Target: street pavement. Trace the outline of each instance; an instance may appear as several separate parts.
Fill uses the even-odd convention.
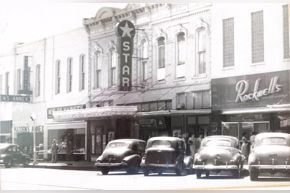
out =
[[[185,176],[175,176],[175,174],[167,173],[161,175],[155,174],[146,177],[141,173],[134,175],[128,175],[123,171],[114,171],[104,176],[98,171],[69,170],[40,168],[5,168],[0,165],[0,190],[290,190],[289,178],[265,178],[262,180],[255,182],[251,182],[248,175],[240,179],[231,178],[224,173],[223,176],[212,176],[207,179],[197,179],[194,174]]]

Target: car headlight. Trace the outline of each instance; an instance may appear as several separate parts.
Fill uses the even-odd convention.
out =
[[[198,164],[202,162],[202,160],[200,154],[196,153],[194,159],[194,164]]]
[[[235,155],[234,155],[232,159],[231,158],[230,163],[236,163],[240,160],[240,156],[241,155],[237,154]]]
[[[102,155],[98,157],[96,161],[97,162],[101,162],[103,160],[103,156]]]
[[[0,158],[4,158],[5,156],[6,155],[2,154],[1,153]]]
[[[252,154],[249,155],[248,163],[249,165],[253,164],[257,161],[256,156],[255,156]]]

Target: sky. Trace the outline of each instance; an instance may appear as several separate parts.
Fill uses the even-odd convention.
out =
[[[100,3],[93,3],[89,1],[82,2],[64,1],[59,2],[55,1],[47,2],[49,1],[26,1],[22,0],[16,1],[15,0],[11,1],[7,0],[8,1],[0,1],[0,49],[5,49],[17,42],[30,42],[39,40],[50,36],[68,31],[82,26],[82,19],[87,18],[94,17],[99,9],[102,7],[114,7],[123,8],[128,4],[124,3]]]

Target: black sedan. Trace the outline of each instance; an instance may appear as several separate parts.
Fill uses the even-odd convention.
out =
[[[19,146],[15,144],[3,143],[1,143],[0,146],[0,164],[4,164],[6,168],[9,168],[16,165],[17,164],[23,164],[21,165],[26,166],[29,164],[30,160],[30,156],[23,153],[19,150]]]
[[[127,173],[131,174],[136,173],[138,173],[142,156],[144,154],[146,142],[145,141],[137,139],[118,139],[109,142],[101,156],[100,155],[96,161],[95,165],[97,169],[101,171],[103,175],[107,175],[110,170],[126,169]]]

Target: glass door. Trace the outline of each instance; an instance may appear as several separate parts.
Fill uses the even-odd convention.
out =
[[[237,122],[222,122],[222,135],[226,135],[233,136],[239,138],[239,123]]]

